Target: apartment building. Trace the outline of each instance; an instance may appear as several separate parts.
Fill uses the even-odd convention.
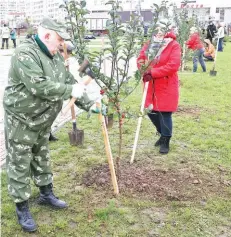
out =
[[[230,1],[224,2],[226,1],[217,2],[215,5],[213,2],[205,4],[203,4],[203,1],[198,0],[200,1],[194,0],[196,1],[192,1],[186,5],[182,4],[178,4],[177,9],[178,12],[183,11],[181,10],[186,9],[188,13],[189,18],[194,16],[199,20],[197,21],[203,25],[203,24],[207,24],[209,20],[209,17],[213,17],[211,18],[216,22],[223,22],[226,24],[230,24],[231,22],[231,3]]]
[[[0,17],[1,25],[4,23],[6,14],[7,14],[8,10],[8,0],[1,0],[0,5]]]
[[[25,0],[1,0],[0,3],[0,25],[2,25],[5,23],[10,24],[13,26],[15,25],[18,20],[25,17]]]
[[[152,17],[151,8],[152,4],[158,2],[159,4],[162,0],[119,0],[120,5],[122,9],[119,13],[121,16],[122,22],[124,22],[129,21],[131,13],[131,12],[135,12],[141,16],[141,20],[146,22],[147,21],[151,21]],[[109,19],[108,11],[110,10],[110,5],[105,5],[105,3],[109,1],[107,0],[94,0],[92,1],[88,0],[87,3],[87,7],[89,11],[90,9],[90,14],[86,17],[89,19],[87,28],[93,31],[98,29],[99,30],[105,28],[107,19]]]
[[[162,1],[160,0],[118,0],[123,10],[124,11],[128,11],[132,10],[133,11],[137,10],[138,6],[139,6],[143,9],[150,9],[152,4],[155,2],[155,3],[159,3]],[[108,10],[110,7],[109,5],[105,5],[106,2],[108,2],[108,0],[88,0],[87,2],[89,11],[90,10],[94,10],[92,11],[99,9],[106,10],[104,9]]]
[[[41,21],[44,16],[47,16],[56,19],[62,20],[64,19],[66,14],[64,10],[59,8],[60,4],[61,6],[62,1],[56,0],[27,0],[27,5],[26,14],[30,21],[32,25],[38,25]]]

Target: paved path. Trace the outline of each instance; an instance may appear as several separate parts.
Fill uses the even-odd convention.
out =
[[[6,56],[9,55],[11,55],[13,50],[0,50],[0,167],[2,162],[4,163],[5,155],[5,148],[4,129],[3,117],[4,117],[2,102],[4,90],[5,86],[7,86],[7,80],[8,70],[10,63],[10,56]]]

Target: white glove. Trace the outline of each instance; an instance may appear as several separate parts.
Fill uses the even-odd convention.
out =
[[[68,67],[70,64],[70,60],[68,59],[70,58],[66,59],[64,63],[65,67]]]
[[[74,84],[72,88],[72,94],[71,92],[72,97],[77,98],[77,99],[82,97],[84,92],[85,92],[86,88],[87,87],[83,84],[79,83],[78,84]]]

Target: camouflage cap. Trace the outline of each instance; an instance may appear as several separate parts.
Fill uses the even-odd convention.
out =
[[[67,29],[65,25],[62,23],[57,21],[57,20],[46,17],[46,18],[43,19],[41,23],[41,26],[47,29],[49,29],[55,31],[59,36],[65,40],[69,40],[70,39],[70,35],[67,33]]]

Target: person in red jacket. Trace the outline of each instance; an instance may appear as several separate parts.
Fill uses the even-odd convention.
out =
[[[203,44],[200,39],[200,36],[195,26],[190,29],[190,35],[189,39],[186,43],[187,47],[192,50],[194,51],[193,62],[193,72],[197,72],[198,62],[198,60],[202,68],[203,72],[206,72],[206,66],[203,58],[204,50],[205,52]]]
[[[161,136],[155,144],[155,146],[160,146],[160,154],[167,154],[169,151],[169,144],[172,134],[173,125],[172,118],[172,113],[177,110],[179,97],[179,81],[177,73],[181,62],[181,48],[179,44],[176,40],[176,36],[172,31],[165,34],[162,28],[158,28],[157,35],[153,36],[152,40],[145,43],[137,59],[137,65],[140,70],[142,70],[142,66],[146,64],[150,65],[147,70],[143,74],[143,79],[144,83],[149,81],[148,91],[145,103],[145,108],[151,108],[151,112],[147,114],[156,128],[157,131]],[[150,59],[148,58],[149,52],[153,49],[158,49],[154,58]]]

